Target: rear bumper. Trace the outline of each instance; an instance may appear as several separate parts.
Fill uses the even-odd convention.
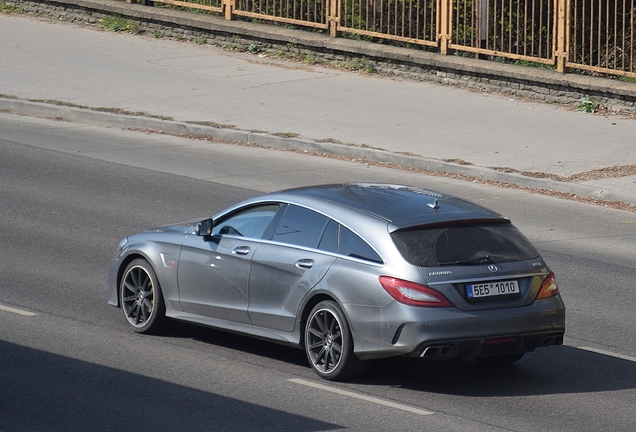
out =
[[[560,296],[554,298],[538,300],[527,306],[467,312],[453,308],[428,308],[408,306],[395,302],[386,307],[371,308],[360,306],[345,306],[345,310],[349,317],[354,340],[354,352],[362,360],[400,355],[432,357],[464,358],[534,351],[538,347],[562,344],[565,327],[565,308]]]

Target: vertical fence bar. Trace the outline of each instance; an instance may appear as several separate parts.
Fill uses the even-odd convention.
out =
[[[632,0],[632,4],[629,10],[629,14],[631,23],[631,33],[629,41],[630,48],[629,63],[629,72],[636,72],[636,59],[634,56],[634,50],[636,47],[636,40],[634,38],[636,31],[636,19],[634,17],[636,10],[636,5],[634,4],[634,0]]]
[[[555,25],[556,39],[556,46],[554,49],[554,54],[556,58],[557,67],[557,71],[563,73],[566,71],[565,65],[567,58],[567,50],[566,46],[567,34],[567,7],[571,0],[556,0],[556,21]]]
[[[452,6],[451,1],[453,0],[436,0],[438,3],[438,33],[439,49],[441,54],[446,55],[450,54],[449,46],[451,39]]]
[[[235,0],[223,0],[222,5],[222,7],[224,11],[224,16],[226,20],[230,20],[234,19],[234,15],[233,13],[235,6]]]
[[[623,14],[622,25],[622,29],[621,34],[623,35],[622,40],[621,53],[622,51],[623,55],[621,61],[621,69],[625,71],[625,58],[627,57],[625,47],[626,32],[625,25],[626,20],[625,19],[625,14],[627,10],[626,7],[626,0],[623,0],[622,8]]]
[[[341,22],[341,17],[340,12],[342,9],[342,5],[341,0],[327,0],[326,8],[325,12],[327,13],[327,22],[330,36],[334,37],[338,37],[338,27]],[[346,9],[344,13],[346,17]]]

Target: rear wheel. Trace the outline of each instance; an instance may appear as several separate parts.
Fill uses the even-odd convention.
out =
[[[513,354],[497,355],[498,356],[480,357],[476,358],[476,361],[483,365],[492,366],[502,366],[509,365],[516,362],[522,358],[525,353],[511,353]]]
[[[154,271],[148,262],[142,259],[136,259],[127,266],[120,283],[120,291],[121,307],[128,322],[135,332],[148,334],[161,332],[167,328],[171,322],[165,315],[166,310],[159,284]]]
[[[321,377],[328,380],[339,380],[356,377],[364,373],[368,365],[357,358],[353,352],[353,342],[349,326],[338,304],[332,301],[323,301],[316,305],[311,312],[305,327],[305,351],[310,364],[316,373]]]

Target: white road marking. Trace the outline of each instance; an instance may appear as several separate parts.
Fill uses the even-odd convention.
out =
[[[633,362],[636,362],[636,357],[633,357],[620,354],[609,351],[604,350],[590,347],[574,347],[576,348],[592,352],[617,358]]]
[[[0,305],[0,310],[13,313],[16,314],[29,317],[36,316],[37,314],[30,312],[10,307],[6,306]]]
[[[385,406],[392,408],[409,412],[421,415],[431,415],[434,413],[420,409],[410,406],[392,402],[385,400],[348,391],[343,390],[328,386],[300,379],[289,379],[288,381],[298,384],[345,396]]]

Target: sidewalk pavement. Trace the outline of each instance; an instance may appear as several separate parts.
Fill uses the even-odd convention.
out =
[[[116,33],[24,16],[0,14],[0,110],[21,114],[137,129],[153,129],[178,134],[205,135],[222,140],[246,142],[268,146],[322,152],[422,169],[455,173],[537,189],[547,189],[581,196],[636,205],[636,120],[617,116],[592,115],[554,106],[431,84],[275,60],[250,54],[225,51],[213,47],[136,35]],[[629,164],[628,176],[596,178],[583,174],[601,169],[608,175]],[[579,181],[554,181],[554,176],[566,177],[580,174]],[[519,173],[534,172],[534,177]]]

